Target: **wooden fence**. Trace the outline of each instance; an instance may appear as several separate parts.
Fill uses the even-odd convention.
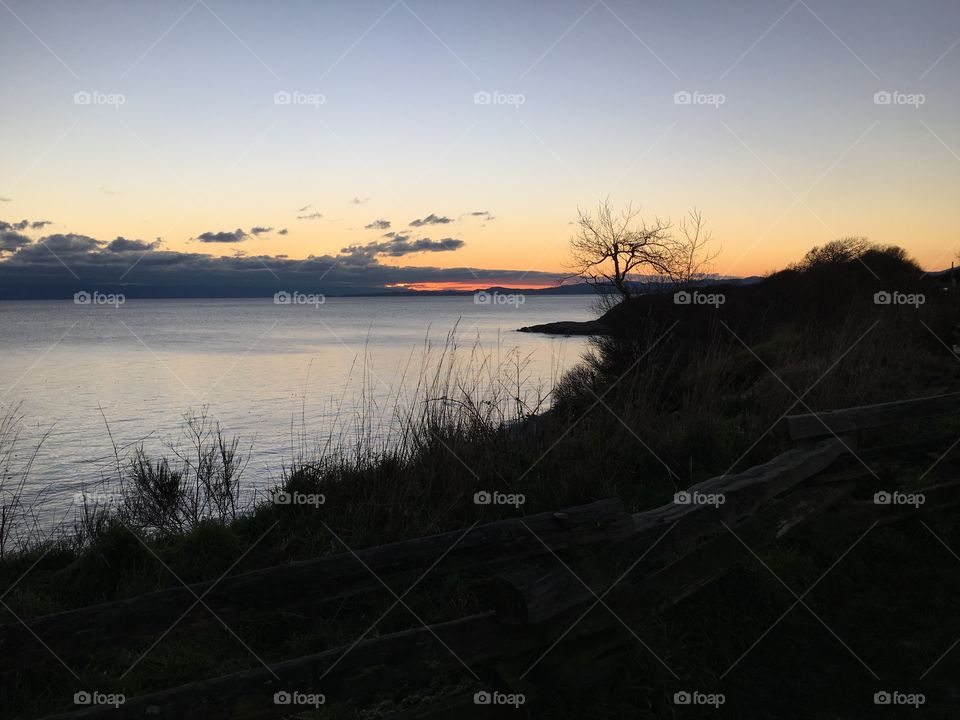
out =
[[[39,638],[53,638],[57,654],[66,659],[84,657],[92,649],[121,648],[156,640],[180,615],[179,631],[215,621],[212,612],[194,606],[198,597],[224,622],[332,600],[350,601],[396,580],[418,578],[442,558],[433,573],[482,568],[489,574],[487,611],[445,622],[374,637],[346,646],[131,698],[118,707],[90,706],[59,718],[252,719],[295,714],[299,709],[275,702],[275,692],[323,693],[326,704],[367,700],[382,693],[424,684],[441,673],[468,675],[462,665],[482,670],[484,678],[519,693],[531,687],[524,671],[537,660],[537,676],[553,682],[568,676],[583,677],[584,667],[597,668],[636,641],[622,626],[669,608],[721,577],[753,551],[775,542],[811,520],[854,528],[899,521],[960,504],[960,480],[909,489],[926,495],[922,507],[851,500],[853,490],[875,482],[858,458],[882,454],[887,448],[858,448],[858,435],[864,430],[903,421],[960,413],[960,392],[918,399],[784,418],[785,430],[798,446],[763,464],[697,484],[665,506],[630,515],[617,498],[584,505],[318,559],[281,565],[200,583],[0,626],[0,674],[56,662]],[[407,717],[471,716],[475,686],[435,708],[410,710]]]

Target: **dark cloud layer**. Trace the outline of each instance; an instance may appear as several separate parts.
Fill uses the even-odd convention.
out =
[[[273,231],[273,227],[254,226],[250,231],[251,234],[258,236],[261,234]]]
[[[427,225],[442,224],[446,224],[452,222],[450,218],[443,216],[438,216],[432,213],[424,218],[412,220],[408,225],[412,227],[419,227]]]
[[[240,227],[233,231],[209,232],[205,232],[192,239],[204,243],[235,243],[245,241],[249,236]]]
[[[384,230],[391,228],[391,221],[383,219],[378,219],[364,226],[364,229],[371,230],[371,229]]]
[[[160,243],[122,238],[106,241],[78,234],[53,234],[34,241],[15,231],[9,223],[0,223],[0,247],[0,298],[70,298],[78,291],[122,292],[130,297],[268,297],[281,290],[315,291],[333,295],[383,292],[388,286],[438,282],[458,282],[478,286],[544,283],[558,283],[561,276],[551,273],[463,268],[399,267],[381,264],[379,257],[398,257],[416,252],[452,251],[464,244],[455,238],[412,240],[406,236],[345,249],[340,256],[323,255],[294,260],[285,256],[249,255],[218,257],[198,252],[181,252],[161,249]]]
[[[323,217],[322,213],[316,212],[310,214],[304,215],[298,215],[296,219],[302,220],[315,219],[319,219]]]
[[[156,248],[160,244],[159,240],[149,243],[144,241],[127,239],[119,236],[106,245],[105,249],[110,252],[121,253],[130,251],[143,252]]]
[[[411,241],[408,236],[401,235],[394,233],[389,233],[391,240],[350,246],[341,250],[342,253],[373,258],[379,256],[399,257],[415,253],[453,251],[459,249],[465,245],[463,240],[452,238],[444,238],[436,241],[429,238],[422,238]]]
[[[30,239],[26,236],[11,230],[4,230],[0,229],[0,252],[13,252],[21,247],[30,243]]]

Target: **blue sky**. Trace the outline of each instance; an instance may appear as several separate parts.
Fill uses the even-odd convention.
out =
[[[106,242],[123,235],[175,252],[335,257],[344,247],[382,241],[382,233],[364,228],[379,218],[416,240],[459,240],[443,249],[381,258],[377,262],[402,266],[561,272],[575,210],[608,196],[616,203],[634,202],[650,214],[675,218],[697,205],[724,246],[717,272],[747,275],[781,267],[813,245],[852,233],[906,246],[926,266],[943,267],[957,251],[955,196],[960,175],[960,99],[954,82],[960,68],[960,5],[948,2],[572,2],[222,2],[0,2],[0,90],[8,101],[0,136],[0,221],[49,220],[54,224],[28,235],[34,241],[50,233],[82,235]],[[235,244],[203,244],[197,237],[259,226],[288,232],[251,235]],[[410,221],[432,214],[452,219],[444,227],[410,229]],[[877,105],[879,91],[903,100]],[[290,93],[291,104],[276,104],[277,93]],[[476,103],[477,93],[491,93],[492,103]],[[90,93],[90,104],[76,103],[77,93]],[[691,93],[692,103],[677,103],[678,93]]]

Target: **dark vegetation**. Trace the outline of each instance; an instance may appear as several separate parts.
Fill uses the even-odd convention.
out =
[[[635,512],[668,503],[674,492],[695,482],[765,461],[790,445],[776,426],[783,415],[927,395],[960,387],[960,362],[951,349],[960,306],[957,288],[925,273],[900,250],[849,239],[812,251],[802,261],[755,284],[700,287],[699,292],[724,295],[723,305],[675,305],[672,293],[655,293],[624,300],[602,318],[612,333],[597,338],[581,364],[557,383],[551,409],[510,425],[502,425],[494,402],[462,384],[450,370],[436,372],[422,388],[424,401],[406,412],[403,440],[390,448],[365,448],[297,458],[284,472],[284,491],[324,494],[320,507],[262,503],[244,510],[235,503],[243,465],[242,449],[209,425],[199,428],[193,450],[164,460],[137,452],[117,459],[119,502],[81,510],[75,533],[4,556],[0,566],[3,623],[192,581],[449,530],[517,513],[472,503],[475,491],[494,489],[526,495],[525,515],[617,495]],[[960,634],[960,558],[960,530],[954,516],[940,516],[928,527],[908,523],[875,530],[860,542],[843,527],[809,531],[777,546],[671,611],[634,630],[679,676],[677,680],[642,644],[614,676],[588,688],[575,682],[554,688],[515,714],[550,718],[695,717],[697,710],[672,705],[674,691],[697,688],[726,694],[727,704],[709,717],[864,718],[879,716],[868,698],[881,689],[927,692],[926,717],[953,717],[960,652],[950,653],[921,681],[920,677]],[[147,646],[103,654],[93,646],[79,683],[55,663],[47,673],[13,672],[2,679],[3,717],[30,717],[68,708],[76,685],[135,694],[257,665],[253,655],[218,624],[203,633],[170,633],[140,659]],[[340,604],[233,628],[265,662],[351,643],[394,601],[385,591],[360,603]],[[427,577],[407,601],[426,622],[448,619],[483,606],[470,574],[438,573]],[[955,462],[933,458],[875,482],[907,486],[957,474]],[[412,696],[373,698],[366,708],[324,708],[326,717],[386,717],[413,700]],[[417,624],[400,606],[370,631],[374,636]],[[921,306],[875,304],[875,292],[922,293]],[[910,439],[904,430],[874,431],[873,444],[882,447]],[[838,565],[788,614],[796,599],[774,574],[800,595],[843,556]],[[943,420],[943,433],[958,432],[954,421]]]

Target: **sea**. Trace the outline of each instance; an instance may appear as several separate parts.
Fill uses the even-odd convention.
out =
[[[242,486],[247,496],[275,487],[296,459],[355,447],[358,441],[381,448],[401,441],[404,417],[430,403],[462,403],[467,394],[476,401],[496,399],[492,418],[510,423],[519,415],[550,407],[552,386],[587,350],[587,339],[516,332],[522,326],[564,320],[586,320],[596,316],[595,299],[583,296],[511,295],[495,296],[361,297],[344,298],[311,296],[278,299],[135,299],[106,296],[67,301],[0,301],[0,417],[8,420],[0,429],[0,493],[8,504],[23,477],[21,503],[32,511],[43,528],[73,521],[79,494],[109,484],[139,446],[151,457],[173,456],[173,449],[188,447],[189,419],[205,418],[208,427],[219,426],[228,439],[237,438],[245,464]]]

